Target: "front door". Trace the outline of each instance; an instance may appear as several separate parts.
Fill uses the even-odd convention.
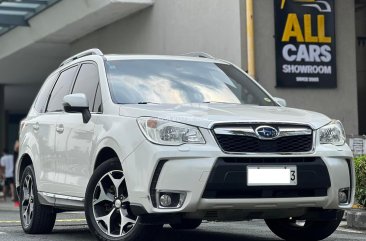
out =
[[[96,64],[92,62],[87,62],[82,64],[76,78],[72,93],[82,93],[86,95],[89,103],[89,109],[93,116],[88,123],[83,123],[82,113],[64,113],[60,118],[56,126],[56,153],[57,157],[56,166],[56,177],[58,190],[61,190],[63,195],[74,197],[84,197],[87,185],[90,178],[90,166],[92,162],[92,151],[95,147],[94,135],[95,121],[98,117],[97,111],[94,111],[94,101],[100,99],[95,97],[101,93],[97,91],[99,82],[99,76]]]
[[[55,152],[57,156],[56,161],[56,178],[58,189],[63,195],[78,197],[82,197],[85,195],[85,191],[89,178],[89,174],[90,170],[89,166],[90,162],[90,158],[94,133],[94,117],[87,124],[83,123],[82,114],[80,113],[64,113],[58,121],[56,127],[56,131]]]

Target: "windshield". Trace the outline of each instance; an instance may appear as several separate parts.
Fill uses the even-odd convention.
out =
[[[210,103],[226,103],[245,104],[267,106],[275,106],[276,104],[251,80],[244,74],[233,66],[226,64],[193,61],[177,60],[157,60],[117,60],[107,61],[106,65],[110,89],[114,102],[121,104],[145,104],[149,103],[164,104]]]

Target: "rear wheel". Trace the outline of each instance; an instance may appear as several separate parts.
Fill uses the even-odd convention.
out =
[[[37,193],[38,193],[34,171],[32,166],[27,166],[24,171],[22,177],[20,181],[20,215],[22,227],[25,232],[31,234],[43,234],[50,233],[53,229],[55,222],[56,218],[56,214],[52,207],[41,205],[39,201]]]
[[[183,220],[179,223],[171,223],[170,225],[173,229],[184,230],[182,229],[190,230],[198,228],[201,225],[202,221],[201,219],[181,219]]]
[[[134,215],[131,211],[125,176],[121,168],[121,164],[117,158],[113,158],[100,165],[92,176],[89,182],[86,193],[85,210],[86,218],[91,232],[100,240],[129,241],[152,240],[155,234],[160,230],[162,226],[146,225],[142,224],[139,217]]]
[[[341,221],[341,218],[336,220],[322,221],[317,221],[305,220],[301,221],[289,219],[265,220],[267,225],[274,234],[281,238],[285,240],[292,241],[315,241],[322,240],[330,236],[338,227]]]

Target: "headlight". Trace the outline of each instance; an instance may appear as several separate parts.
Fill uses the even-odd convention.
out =
[[[140,128],[143,133],[147,139],[156,144],[165,145],[172,145],[176,146],[184,144],[204,144],[205,142],[203,137],[198,128],[191,126],[175,122],[149,117],[140,117],[137,121]]]
[[[345,131],[341,122],[337,120],[333,120],[331,123],[319,129],[320,143],[323,144],[331,144],[335,145],[340,146],[345,144],[346,138]]]

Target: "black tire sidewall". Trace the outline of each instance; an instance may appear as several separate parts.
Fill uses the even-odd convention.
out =
[[[22,210],[23,206],[22,205],[24,194],[23,190],[23,186],[25,179],[28,175],[32,175],[31,176],[33,183],[34,202],[33,217],[36,212],[38,212],[40,207],[37,193],[38,193],[36,180],[34,171],[33,166],[30,166],[26,167],[22,175],[22,177],[20,183],[20,204],[19,206],[21,223],[23,230],[27,233],[31,232],[32,228],[34,224],[34,218],[32,218],[30,224],[26,227],[24,223]]]
[[[315,241],[322,240],[328,237],[334,233],[338,227],[341,221],[341,220],[317,221],[307,221],[309,222],[308,226],[304,227],[297,227],[291,226],[288,220],[265,220],[267,225],[271,231],[279,237],[285,240],[294,241]]]

